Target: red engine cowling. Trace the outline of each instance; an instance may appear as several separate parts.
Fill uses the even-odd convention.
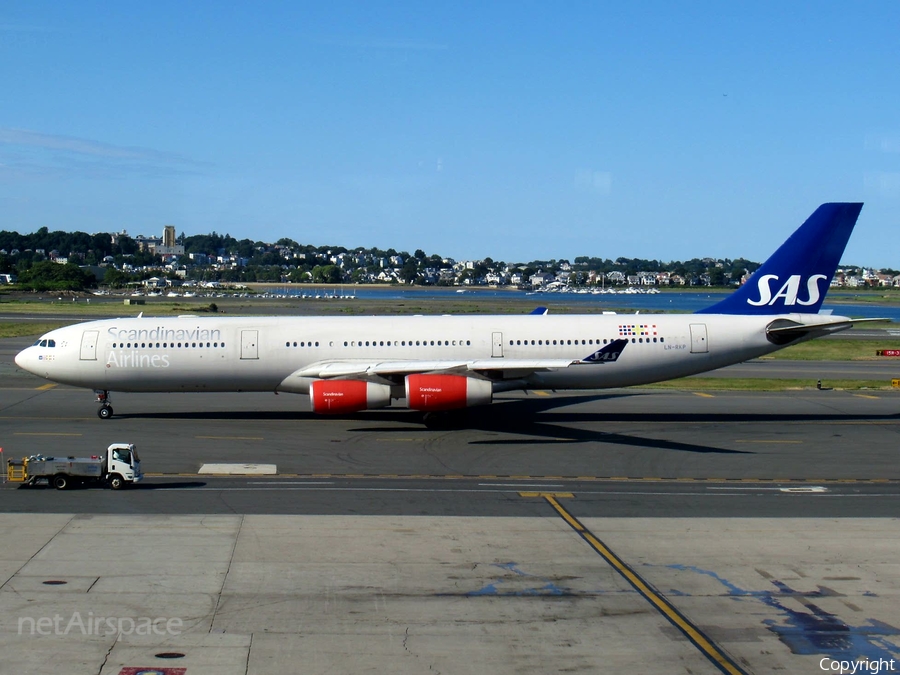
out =
[[[492,385],[489,381],[457,375],[420,374],[406,376],[405,387],[408,408],[426,411],[441,411],[492,403]]]
[[[380,408],[389,405],[391,401],[390,386],[355,380],[315,380],[310,385],[310,400],[312,411],[319,414],[344,414],[367,409]]]

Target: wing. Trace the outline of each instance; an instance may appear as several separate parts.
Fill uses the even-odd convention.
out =
[[[327,360],[314,363],[299,369],[286,378],[277,389],[281,391],[298,391],[297,382],[301,380],[320,379],[353,379],[398,384],[406,375],[423,373],[473,374],[495,380],[518,379],[535,372],[576,367],[590,367],[615,362],[624,350],[627,340],[616,340],[584,358],[566,359],[528,359],[496,358],[469,360]]]
[[[378,362],[368,361],[324,361],[313,364],[297,371],[294,376],[323,379],[338,378],[365,379],[371,377],[388,377],[416,373],[451,372],[455,373],[505,370],[532,371],[566,368],[581,361],[577,359],[514,359],[495,358],[468,361],[436,360],[383,361]]]

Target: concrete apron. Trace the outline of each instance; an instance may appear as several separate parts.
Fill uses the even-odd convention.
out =
[[[831,662],[891,659],[900,671],[900,535],[900,522],[883,519],[603,519],[334,516],[93,516],[0,514],[0,672],[129,675],[145,671],[176,675],[392,672],[501,673],[595,672],[600,673],[838,672]]]

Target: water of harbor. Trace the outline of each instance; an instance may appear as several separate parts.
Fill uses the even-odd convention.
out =
[[[643,313],[666,312],[683,312],[692,313],[711,306],[726,297],[727,293],[717,292],[682,292],[630,293],[624,292],[600,294],[569,292],[531,292],[501,289],[479,288],[466,289],[440,288],[369,287],[363,286],[324,288],[313,288],[302,286],[290,286],[284,288],[270,289],[268,294],[280,297],[317,298],[324,300],[334,297],[354,297],[361,300],[393,300],[464,299],[468,301],[494,301],[532,299],[536,307],[564,303],[569,306],[581,305],[594,311],[607,308],[611,311],[631,311]],[[829,293],[823,306],[823,311],[858,318],[885,318],[900,322],[900,305],[880,305],[873,302],[852,302],[860,296],[850,293]],[[840,302],[828,302],[837,298]]]

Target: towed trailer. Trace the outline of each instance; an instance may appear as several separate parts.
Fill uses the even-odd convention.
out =
[[[48,457],[36,455],[18,460],[9,460],[7,466],[7,481],[35,485],[40,481],[47,480],[48,484],[60,490],[82,484],[106,486],[118,490],[130,484],[139,482],[143,478],[139,457],[133,444],[115,443],[110,445],[105,453],[87,458],[65,457]]]

